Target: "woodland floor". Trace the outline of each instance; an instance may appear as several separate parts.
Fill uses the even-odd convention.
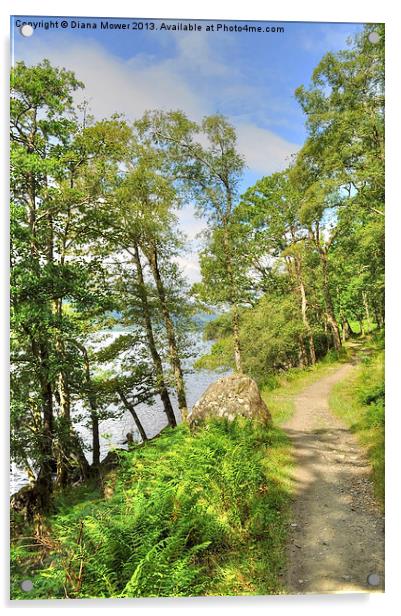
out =
[[[289,594],[312,593],[384,591],[384,520],[383,513],[374,498],[369,463],[355,436],[330,412],[328,399],[331,388],[353,370],[352,362],[343,365],[340,369],[309,386],[295,397],[295,413],[283,426],[293,443],[295,460],[293,475],[295,490],[292,520],[288,543],[287,568],[283,582]],[[367,578],[371,573],[380,576],[380,583],[376,586],[369,585]]]

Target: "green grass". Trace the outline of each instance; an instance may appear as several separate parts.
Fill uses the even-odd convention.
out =
[[[342,381],[334,386],[329,399],[330,407],[333,412],[340,417],[358,438],[359,442],[366,451],[371,465],[376,497],[384,507],[384,373],[384,350],[377,349],[377,345],[371,342],[365,349],[365,356],[362,356],[361,363]]]
[[[164,430],[160,436],[149,442],[121,455],[119,470],[109,479],[113,485],[112,496],[105,500],[89,486],[81,488],[78,498],[76,491],[66,492],[56,501],[57,511],[44,522],[46,528],[38,545],[32,545],[32,539],[19,537],[12,547],[12,597],[26,599],[28,595],[20,590],[20,582],[28,577],[34,581],[34,588],[28,598],[64,598],[223,595],[261,595],[282,593],[279,573],[283,566],[290,497],[289,467],[290,461],[288,440],[280,428],[256,426],[248,420],[237,418],[232,424],[222,420],[211,421],[192,435],[186,426]]]
[[[349,352],[346,347],[340,353],[330,352],[320,361],[313,366],[303,369],[296,369],[290,370],[276,378],[270,387],[267,386],[262,389],[261,394],[271,413],[274,423],[279,425],[290,419],[295,409],[295,396],[308,386],[334,371],[338,369],[341,364],[349,360]]]

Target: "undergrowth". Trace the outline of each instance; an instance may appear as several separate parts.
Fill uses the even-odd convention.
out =
[[[279,429],[254,426],[249,420],[238,418],[232,423],[221,420],[213,420],[192,435],[186,426],[165,430],[159,437],[130,451],[121,453],[119,469],[112,482],[114,492],[107,501],[88,489],[83,500],[65,494],[56,501],[56,512],[46,520],[40,543],[21,536],[12,548],[12,598],[70,598],[269,594],[282,592],[279,578],[284,556],[289,498],[289,451],[287,439]],[[27,578],[33,581],[34,587],[28,596],[19,586]]]
[[[342,381],[334,386],[329,399],[330,406],[334,413],[341,417],[348,426],[357,436],[361,444],[366,450],[371,465],[376,496],[381,504],[384,505],[384,461],[385,457],[384,442],[384,353],[382,341],[379,339],[365,349],[365,354],[361,354],[361,362],[352,373]]]

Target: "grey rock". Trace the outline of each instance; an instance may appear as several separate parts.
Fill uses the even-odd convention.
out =
[[[224,377],[211,384],[199,400],[195,404],[189,417],[189,422],[191,426],[197,426],[206,419],[218,416],[231,421],[238,416],[242,416],[266,424],[271,423],[271,415],[266,405],[262,399],[256,382],[248,376],[241,374],[233,374]]]

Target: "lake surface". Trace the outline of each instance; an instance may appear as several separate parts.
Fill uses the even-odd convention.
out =
[[[219,371],[193,370],[193,364],[200,356],[208,352],[213,342],[203,341],[201,332],[197,332],[193,336],[192,342],[194,355],[184,366],[187,401],[190,410],[210,384],[228,372]],[[111,448],[125,448],[126,433],[131,432],[137,442],[141,440],[130,413],[126,410],[119,419],[109,419],[100,422],[100,428],[101,460],[105,457]],[[167,419],[159,399],[155,397],[155,403],[151,405],[142,404],[137,406],[136,410],[147,435],[151,438],[158,434],[167,424]],[[10,483],[10,494],[16,493],[23,485],[29,483],[24,471],[18,468],[14,463],[11,468]],[[91,431],[77,423],[76,428],[82,437],[85,444],[91,445]],[[178,423],[181,420],[175,396],[171,395],[171,399]],[[92,462],[92,452],[88,450],[87,455],[89,462]]]

